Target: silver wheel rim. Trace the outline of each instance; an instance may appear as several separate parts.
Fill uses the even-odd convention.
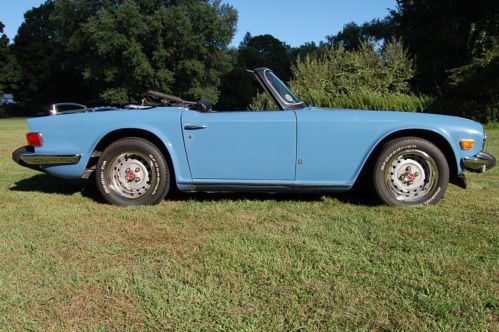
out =
[[[412,202],[419,201],[424,199],[433,192],[437,185],[439,176],[438,169],[434,160],[425,152],[418,150],[406,150],[395,155],[388,161],[384,176],[386,186],[392,196],[399,201],[404,202]]]
[[[110,189],[119,197],[130,200],[135,200],[144,196],[151,188],[153,182],[156,178],[152,160],[145,154],[138,152],[125,152],[114,157],[109,164],[107,171],[107,178]]]

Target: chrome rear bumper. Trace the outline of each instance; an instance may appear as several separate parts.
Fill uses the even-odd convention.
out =
[[[13,161],[22,166],[36,170],[43,171],[43,167],[57,166],[68,165],[75,165],[80,161],[81,157],[80,155],[40,155],[35,153],[33,147],[29,146],[25,146],[15,150],[12,154]]]
[[[469,171],[479,173],[483,173],[491,169],[496,166],[496,161],[495,157],[491,154],[485,152],[481,152],[476,155],[472,157],[463,158],[462,161],[465,169]]]

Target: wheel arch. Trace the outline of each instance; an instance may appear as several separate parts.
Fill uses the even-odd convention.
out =
[[[442,151],[447,161],[449,167],[451,182],[453,178],[458,177],[458,164],[455,153],[449,141],[442,134],[432,130],[424,129],[401,129],[392,132],[383,137],[375,146],[370,153],[362,168],[360,173],[356,180],[355,185],[362,178],[364,178],[372,167],[382,148],[385,143],[391,140],[404,137],[416,137],[427,140],[434,144]]]
[[[106,134],[98,141],[93,150],[90,158],[86,166],[86,170],[94,170],[98,160],[104,150],[111,144],[119,139],[133,137],[144,139],[154,144],[161,152],[167,162],[170,169],[171,183],[175,185],[175,169],[171,155],[164,141],[157,135],[149,130],[136,128],[123,128],[119,129],[113,130]]]

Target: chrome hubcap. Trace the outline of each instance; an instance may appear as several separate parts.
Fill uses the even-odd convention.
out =
[[[108,182],[110,187],[114,193],[123,198],[130,199],[137,199],[145,195],[151,187],[152,179],[154,176],[152,161],[144,154],[136,152],[127,152],[116,156],[110,163],[107,174]]]
[[[410,202],[420,200],[433,191],[437,184],[438,180],[438,170],[435,161],[429,155],[422,151],[418,150],[406,150],[392,157],[388,163],[388,167],[385,170],[385,183],[391,194],[399,201]]]

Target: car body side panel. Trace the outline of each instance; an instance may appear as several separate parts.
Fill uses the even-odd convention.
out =
[[[185,110],[180,108],[156,108],[144,110],[119,110],[99,112],[80,113],[64,115],[35,118],[28,120],[29,130],[33,132],[41,132],[43,136],[44,146],[35,149],[35,154],[52,155],[78,154],[82,156],[79,164],[67,166],[55,166],[46,168],[47,173],[70,178],[78,178],[82,176],[91,155],[98,143],[104,136],[113,131],[123,129],[140,129],[150,132],[163,141],[170,154],[175,170],[177,181],[191,181],[189,169],[185,152],[180,124],[181,113]]]
[[[295,177],[296,149],[296,115],[293,111],[261,112],[214,112],[202,113],[195,111],[183,112],[182,119],[185,146],[193,179],[244,180],[284,180],[293,181]],[[199,130],[186,130],[185,126],[195,126]]]
[[[312,108],[300,109],[295,111],[297,116],[298,138],[297,154],[298,162],[296,174],[296,183],[327,183],[333,185],[350,185],[354,184],[363,166],[374,149],[385,137],[400,130],[417,129],[428,130],[439,134],[449,142],[455,154],[458,173],[463,172],[460,160],[465,157],[474,155],[482,149],[483,129],[479,123],[461,118],[429,114],[415,113],[361,111]],[[467,138],[475,139],[476,143],[473,150],[463,151],[459,148],[459,140]]]

